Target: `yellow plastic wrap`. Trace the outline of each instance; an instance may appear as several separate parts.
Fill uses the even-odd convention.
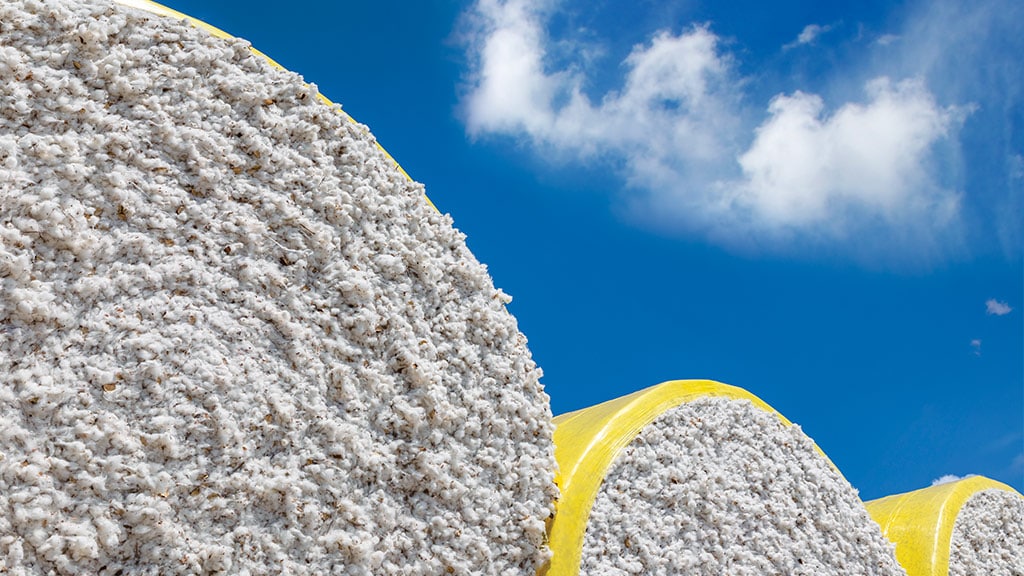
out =
[[[998,489],[1017,493],[1013,488],[997,481],[981,476],[974,476],[957,481],[890,496],[867,502],[865,506],[872,517],[880,526],[886,537],[896,544],[896,557],[909,576],[948,576],[950,547],[954,524],[962,507],[971,496],[983,490]]]
[[[576,576],[579,572],[583,543],[590,512],[607,471],[621,451],[635,439],[642,429],[668,410],[700,397],[719,397],[749,400],[758,408],[774,414],[787,426],[792,425],[788,420],[760,399],[743,389],[708,380],[679,380],[667,382],[591,407],[555,417],[555,455],[560,468],[556,479],[561,495],[549,527],[549,541],[553,555],[549,566],[540,572],[549,576]]]
[[[234,36],[203,21],[197,19],[150,0],[113,0],[117,3],[129,7],[143,10],[161,16],[177,19],[185,19],[195,26],[204,30],[216,37],[228,39]],[[249,47],[253,53],[263,58],[274,68],[284,70],[285,68],[264,53],[254,48]],[[390,160],[407,179],[412,180],[406,172],[380,144],[376,143],[377,148]],[[333,106],[333,102],[323,95],[318,93],[319,99],[329,106]],[[426,197],[428,203],[436,210],[438,210],[430,199]],[[356,122],[349,114],[343,113],[351,122]]]

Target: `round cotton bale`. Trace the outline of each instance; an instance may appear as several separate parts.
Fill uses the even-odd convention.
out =
[[[893,549],[867,514],[855,491],[807,436],[759,399],[740,389],[709,381],[673,381],[597,406],[556,418],[555,438],[562,493],[552,527],[551,540],[554,556],[549,574],[811,575],[904,574],[894,558]]]
[[[887,537],[895,543],[897,557],[910,576],[970,576],[977,575],[1024,576],[1024,496],[1005,484],[979,475],[867,502],[866,506],[871,514],[879,523]]]
[[[967,500],[957,516],[950,542],[949,576],[971,576],[982,574],[993,576],[1024,576],[1024,499],[1018,494],[998,489],[988,489],[976,493]]]
[[[0,4],[0,372],[0,571],[29,574],[273,574],[532,574],[548,560],[544,529],[556,495],[550,408],[536,367],[501,292],[466,247],[465,239],[377,145],[369,131],[320,99],[316,88],[254,54],[244,40],[218,38],[186,21],[100,1],[9,0]]]

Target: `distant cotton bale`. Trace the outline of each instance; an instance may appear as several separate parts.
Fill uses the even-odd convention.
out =
[[[244,41],[220,39],[187,23],[94,0],[8,0],[0,7],[0,388],[0,572],[39,574],[343,573],[348,574],[533,574],[546,561],[545,528],[555,497],[551,415],[536,369],[506,302],[450,222],[376,145],[368,130],[319,100],[315,87],[255,56]]]
[[[950,542],[949,576],[971,576],[982,574],[993,576],[1024,576],[1024,499],[1019,494],[997,489],[989,489],[978,492],[969,498],[957,516]]]
[[[556,441],[563,493],[553,525],[552,544],[556,556],[550,574],[574,574],[575,565],[565,561],[575,554],[580,574],[791,575],[903,574],[888,543],[857,497],[856,492],[798,427],[790,425],[760,400],[739,389],[705,381],[666,383],[619,400],[557,418]]]
[[[870,501],[866,505],[872,516],[878,521],[887,537],[895,543],[897,556],[910,576],[930,576],[947,574],[951,576],[1020,576],[1024,575],[1024,497],[1009,486],[981,476],[971,476],[910,492]]]

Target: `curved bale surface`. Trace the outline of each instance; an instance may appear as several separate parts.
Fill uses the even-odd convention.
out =
[[[563,492],[552,528],[553,563],[549,574],[578,574],[793,575],[903,575],[889,544],[868,515],[853,489],[807,436],[760,400],[743,390],[710,381],[679,381],[665,383],[630,396],[556,418],[556,452],[561,468],[559,483]]]
[[[980,574],[1000,576],[1024,576],[1024,498],[1011,487],[985,477],[974,476],[902,494],[895,495],[867,502],[867,509],[879,523],[887,537],[895,543],[897,557],[910,576],[968,576]]]
[[[0,571],[31,574],[132,573],[532,574],[548,559],[544,530],[556,495],[550,409],[523,337],[504,305],[508,300],[466,248],[464,239],[375,144],[367,129],[319,101],[315,88],[253,54],[245,41],[217,38],[182,21],[95,1],[12,0],[0,3],[0,375]]]

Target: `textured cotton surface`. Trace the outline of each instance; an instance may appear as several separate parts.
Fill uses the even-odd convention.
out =
[[[366,129],[317,100],[315,88],[253,56],[244,41],[214,39],[186,24],[99,2],[6,0],[0,4],[0,410],[0,571],[33,574],[349,573],[354,574],[532,574],[547,559],[543,530],[555,496],[549,405],[522,336],[486,272],[467,250],[463,238],[376,146]]]
[[[786,428],[776,416],[755,407],[749,401],[707,397],[677,406],[657,418],[618,456],[607,473],[590,514],[582,556],[581,575],[655,574],[755,576],[778,575],[836,576],[905,574],[895,560],[893,548],[867,513],[852,487],[834,470],[797,426]]]
[[[1018,494],[996,489],[979,491],[969,498],[959,512],[955,521],[950,545],[949,576],[1024,576],[1024,499]]]

